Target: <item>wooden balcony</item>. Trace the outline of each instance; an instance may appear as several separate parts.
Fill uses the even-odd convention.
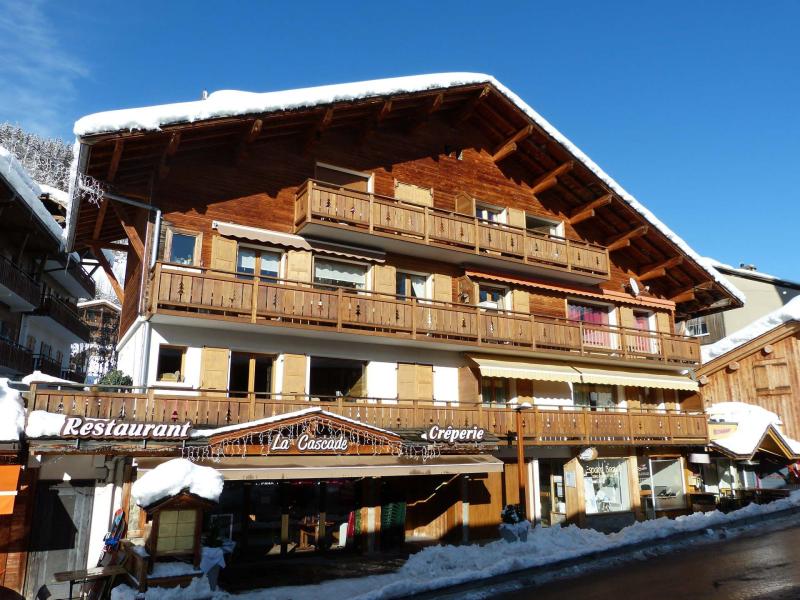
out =
[[[0,254],[0,301],[14,309],[23,310],[30,310],[38,306],[41,298],[41,285],[11,261]]]
[[[88,326],[82,320],[76,308],[64,301],[54,296],[46,296],[35,313],[38,316],[46,316],[51,318],[81,340],[87,342],[90,340],[90,331]]]
[[[510,353],[584,356],[675,365],[694,365],[699,363],[700,351],[698,342],[694,339],[665,333],[591,324],[566,319],[508,311],[491,310],[472,305],[440,302],[284,280],[271,279],[158,263],[150,277],[148,304],[150,313],[232,321],[284,328],[323,330],[450,345],[455,349],[494,348]]]
[[[38,370],[45,374],[55,377],[62,377],[62,370],[61,363],[52,357],[44,354],[34,354],[34,369]]]
[[[571,240],[444,210],[416,205],[392,198],[338,188],[322,182],[310,180],[298,190],[295,203],[295,231],[321,234],[344,241],[358,241],[374,246],[383,238],[385,249],[432,258],[454,261],[462,262],[471,254],[471,261],[515,270],[584,281],[603,281],[610,277],[608,252],[605,247],[577,240]],[[402,249],[387,242],[404,242]]]
[[[508,407],[492,407],[477,403],[435,403],[426,401],[365,398],[310,398],[306,396],[235,394],[217,391],[186,390],[177,395],[175,390],[152,388],[124,388],[104,386],[57,386],[50,383],[32,387],[28,400],[28,409],[95,418],[123,418],[130,421],[166,422],[192,421],[194,425],[215,427],[243,423],[311,407],[318,407],[360,422],[397,432],[428,427],[432,425],[462,427],[478,426],[497,436],[511,440],[515,434],[515,411]],[[629,411],[622,409],[602,411],[560,406],[536,406],[523,412],[523,426],[526,442],[535,445],[605,445],[708,444],[706,415],[674,411]]]
[[[33,372],[34,362],[32,353],[25,347],[8,340],[0,338],[0,366],[8,371],[25,375]]]

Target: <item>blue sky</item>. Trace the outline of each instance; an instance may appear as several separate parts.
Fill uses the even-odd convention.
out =
[[[800,195],[795,179],[800,167],[800,2],[698,2],[676,3],[592,1],[507,3],[463,0],[456,2],[222,2],[55,2],[0,0],[0,117],[40,133],[70,139],[72,124],[77,117],[96,111],[196,99],[202,90],[237,89],[260,91],[440,71],[476,71],[491,73],[531,104],[701,253],[732,264],[754,263],[762,270],[800,281],[800,258],[789,241],[796,242]]]

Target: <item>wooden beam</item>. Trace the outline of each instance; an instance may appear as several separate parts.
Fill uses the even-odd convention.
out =
[[[96,219],[93,231],[92,239],[96,240],[100,235],[104,221],[106,213],[110,200],[102,197],[100,206],[99,206],[97,219]]]
[[[640,281],[646,281],[665,276],[667,271],[683,263],[684,257],[679,255],[658,263],[651,264],[646,266],[640,271],[639,278]]]
[[[509,137],[509,138],[495,148],[492,159],[495,163],[510,155],[517,150],[519,143],[531,135],[533,131],[533,125],[529,124]]]
[[[385,99],[380,109],[377,116],[376,120],[378,124],[382,123],[386,119],[390,113],[393,107],[393,103],[392,99]]]
[[[574,161],[567,161],[548,172],[538,178],[531,186],[531,192],[535,195],[544,191],[556,185],[558,177],[566,173],[572,169],[574,165]]]
[[[406,133],[412,133],[425,123],[429,119],[431,115],[438,111],[442,104],[444,99],[444,92],[440,92],[434,96],[431,102],[421,108],[416,114],[416,116],[412,117],[406,128]]]
[[[117,173],[123,149],[123,140],[118,138],[115,142],[111,160],[106,178],[109,183],[113,183]]]
[[[334,107],[328,107],[322,115],[320,119],[311,129],[307,137],[303,146],[303,153],[308,153],[319,140],[322,134],[330,125],[333,119],[334,111]]]
[[[713,280],[708,280],[698,284],[694,284],[681,288],[674,292],[673,296],[676,297],[686,294],[690,292],[707,291],[713,288],[714,284]]]
[[[695,300],[695,292],[690,290],[674,296],[669,299],[677,304],[678,304]]]
[[[600,197],[577,207],[570,212],[569,222],[573,225],[593,217],[596,215],[595,210],[609,204],[613,201],[613,194],[607,193]]]
[[[247,149],[250,144],[257,139],[261,132],[263,127],[263,119],[254,119],[246,129],[236,146],[235,157],[234,159],[237,164],[247,155]]]
[[[119,301],[120,305],[124,304],[124,291],[116,277],[110,264],[100,248],[96,246],[92,246],[93,252],[99,264],[105,273],[109,280],[113,290]]]
[[[118,217],[128,239],[130,245],[140,260],[144,260],[144,245],[133,223],[121,206],[109,199],[106,200],[112,203],[111,206]]]
[[[609,240],[606,245],[609,252],[611,252],[630,246],[631,240],[641,237],[647,234],[649,230],[649,226],[645,225],[633,229],[627,232],[621,234]]]
[[[159,165],[159,172],[158,176],[161,181],[168,175],[169,171],[171,158],[174,156],[177,151],[181,141],[181,134],[179,131],[172,134],[166,148],[162,154]]]
[[[366,140],[383,122],[391,112],[392,108],[392,99],[385,99],[377,113],[374,117],[366,119],[365,118],[364,125],[360,130],[358,134],[357,145],[362,145]]]
[[[127,252],[130,248],[129,245],[117,242],[108,242],[97,239],[93,239],[88,241],[87,245],[93,249],[98,248],[113,250],[118,251],[123,251]]]
[[[486,84],[476,96],[467,101],[463,107],[458,111],[453,121],[454,125],[461,125],[471,117],[480,105],[489,95],[491,91],[491,86]]]

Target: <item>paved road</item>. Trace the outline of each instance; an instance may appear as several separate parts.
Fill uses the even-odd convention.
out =
[[[492,598],[498,600],[757,600],[800,600],[800,525],[786,529],[765,533],[751,532],[742,537],[702,545],[698,547],[589,573],[573,579],[566,579],[506,593],[492,594]]]

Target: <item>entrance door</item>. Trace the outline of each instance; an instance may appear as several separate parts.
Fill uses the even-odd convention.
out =
[[[93,506],[94,482],[88,481],[54,482],[41,482],[36,490],[34,516],[31,537],[25,592],[27,598],[67,598],[69,593],[69,583],[52,584],[55,572],[70,571],[86,568],[89,548],[89,533]]]

